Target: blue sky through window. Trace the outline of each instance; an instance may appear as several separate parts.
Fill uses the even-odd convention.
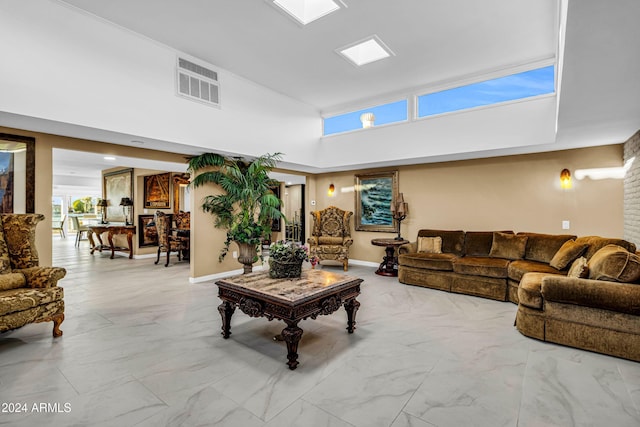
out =
[[[361,113],[372,112],[375,116],[375,126],[403,121],[406,121],[408,117],[407,99],[352,112],[325,118],[323,135],[329,135],[358,129],[362,129],[362,124],[360,120]]]
[[[473,84],[424,95],[418,97],[418,117],[422,117],[508,101],[526,98],[538,95],[553,93],[555,89],[554,78],[554,65]]]

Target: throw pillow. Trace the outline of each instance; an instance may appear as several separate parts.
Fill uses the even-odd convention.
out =
[[[577,278],[587,278],[589,274],[589,270],[587,265],[587,261],[585,257],[579,257],[573,262],[568,272],[567,276]]]
[[[489,256],[492,257],[509,259],[514,260],[521,259],[524,257],[528,236],[509,234],[497,232],[493,232],[493,240]]]
[[[574,241],[576,240],[568,240],[562,245],[553,257],[550,262],[550,266],[556,268],[557,270],[561,270],[568,266],[576,259],[582,255],[587,249],[588,245],[584,244],[579,244]]]
[[[590,260],[588,264],[590,279],[615,281],[627,283],[636,282],[640,279],[640,257],[637,255],[628,251],[622,247],[615,245],[607,245],[596,252]]]
[[[418,237],[418,252],[427,253],[442,253],[442,237]]]

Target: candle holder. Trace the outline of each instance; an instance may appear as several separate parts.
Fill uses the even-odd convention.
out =
[[[393,219],[398,222],[398,235],[394,240],[404,240],[401,236],[401,222],[406,218],[408,211],[408,204],[404,200],[403,193],[399,193],[397,200],[391,205],[391,211]]]

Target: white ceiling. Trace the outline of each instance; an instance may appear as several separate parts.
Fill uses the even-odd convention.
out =
[[[262,0],[226,1],[204,1],[112,0],[105,2],[90,0],[64,0],[69,4],[282,93],[317,107],[322,111],[385,94],[390,94],[552,58],[557,51],[558,0],[428,0],[345,0],[347,7],[311,23],[304,27]],[[346,61],[334,50],[375,34],[395,53],[394,57],[358,68]]]
[[[536,146],[518,143],[522,136],[514,133],[512,146],[483,150],[482,144],[466,144],[469,148],[446,157],[424,151],[420,156],[410,155],[394,164],[404,164],[563,149],[622,142],[640,128],[640,27],[636,22],[640,12],[640,1],[636,0],[454,0],[343,0],[348,7],[303,27],[263,0],[174,1],[164,0],[49,0],[53,3],[93,16],[187,54],[310,105],[323,114],[369,106],[373,102],[392,99],[421,91],[557,61],[562,70],[558,103],[557,133]],[[10,110],[1,112],[6,126],[127,145],[140,136],[29,116]],[[372,35],[380,37],[395,53],[393,57],[357,68],[345,60],[334,50]],[[198,155],[204,148],[144,137],[149,148]],[[565,54],[558,53],[561,4],[568,4]],[[380,158],[376,162],[351,159],[343,168],[360,168],[382,164]],[[319,173],[330,171],[308,164],[290,164],[288,169]],[[410,125],[399,125],[394,144],[413,154],[400,131]],[[492,141],[491,128],[477,131],[480,140]],[[247,154],[230,152],[228,147],[225,154]]]

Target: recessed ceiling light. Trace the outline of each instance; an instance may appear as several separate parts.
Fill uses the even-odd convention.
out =
[[[116,159],[116,157],[110,156],[104,156],[103,159],[107,161],[115,161]]]
[[[341,55],[357,66],[361,66],[373,62],[395,55],[385,44],[380,38],[374,35],[365,39],[339,49],[336,51]]]
[[[299,23],[305,25],[320,18],[338,10],[342,7],[346,7],[346,5],[339,0],[338,1],[328,0],[267,0],[272,4],[280,8]]]

